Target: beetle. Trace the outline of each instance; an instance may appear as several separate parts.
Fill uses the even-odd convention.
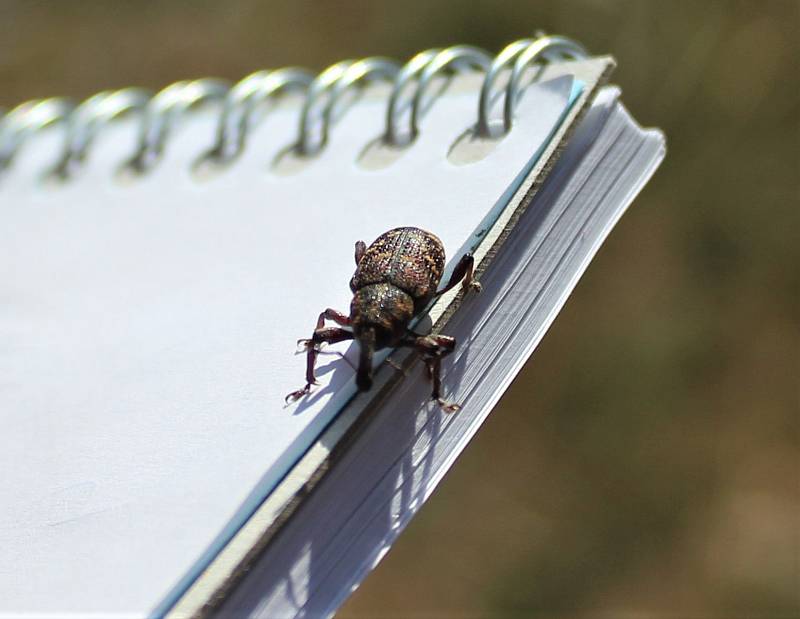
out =
[[[464,290],[481,291],[481,285],[473,279],[474,257],[468,252],[459,260],[445,288],[437,291],[446,263],[443,244],[436,235],[416,227],[403,227],[390,230],[379,236],[368,248],[362,240],[355,244],[356,271],[349,283],[353,296],[349,316],[330,308],[321,312],[311,338],[298,340],[307,355],[306,386],[285,396],[287,401],[295,400],[310,392],[311,386],[316,384],[314,368],[321,345],[354,339],[359,343],[360,353],[355,383],[360,391],[370,390],[372,383],[372,362],[374,351],[388,347],[412,347],[421,354],[433,384],[432,397],[446,412],[458,411],[459,405],[447,403],[441,396],[441,359],[455,350],[455,338],[445,335],[420,335],[408,329],[410,322],[435,298],[445,293],[461,282]],[[339,327],[325,327],[326,320],[336,323]]]

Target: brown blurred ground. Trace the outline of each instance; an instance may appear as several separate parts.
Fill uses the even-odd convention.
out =
[[[620,64],[614,80],[623,87],[625,102],[643,124],[663,127],[670,149],[664,165],[611,236],[541,346],[440,489],[384,561],[342,611],[341,617],[800,617],[800,373],[800,247],[798,229],[800,154],[800,6],[797,2],[651,1],[594,0],[402,2],[137,2],[0,0],[0,106],[58,93],[82,98],[98,90],[135,84],[156,87],[181,78],[214,75],[235,79],[258,68],[295,64],[318,68],[338,59],[379,53],[403,59],[422,48],[466,41],[493,50],[538,28],[574,36],[595,52],[614,53]]]

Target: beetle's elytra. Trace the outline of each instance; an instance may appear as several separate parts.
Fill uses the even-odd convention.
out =
[[[419,335],[409,330],[410,321],[434,298],[446,292],[461,282],[464,289],[480,291],[480,284],[473,280],[473,257],[469,252],[460,259],[444,289],[437,290],[446,264],[443,244],[435,234],[413,227],[391,229],[377,238],[368,248],[362,240],[355,244],[356,271],[349,284],[353,294],[349,316],[329,308],[320,313],[312,338],[297,341],[307,350],[306,386],[287,395],[287,401],[297,399],[308,393],[315,381],[314,370],[317,354],[322,344],[355,339],[361,348],[356,380],[359,390],[369,390],[372,384],[372,359],[374,351],[387,347],[407,346],[416,349],[422,356],[433,384],[432,398],[448,412],[458,410],[458,405],[447,403],[441,396],[440,366],[442,358],[455,350],[455,339],[445,335]],[[335,322],[340,327],[324,327],[326,319]]]

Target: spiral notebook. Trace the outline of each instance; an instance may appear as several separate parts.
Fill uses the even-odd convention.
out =
[[[468,45],[420,53],[403,66],[381,57],[338,63],[315,76],[298,69],[258,72],[232,87],[216,79],[179,82],[154,95],[134,89],[102,93],[77,106],[59,99],[30,102],[7,113],[0,124],[0,350],[2,439],[0,614],[128,614],[136,616],[330,616],[376,564],[431,493],[538,343],[597,249],[664,156],[663,135],[638,128],[605,82],[614,64],[610,57],[589,58],[578,44],[557,36],[517,41],[493,57]],[[443,394],[463,407],[450,415],[430,401],[430,389],[412,351],[398,350],[377,357],[373,389],[358,393],[353,379],[358,345],[334,344],[320,353],[316,387],[288,405],[284,396],[304,383],[305,358],[294,354],[297,339],[309,336],[323,308],[349,308],[354,243],[399,226],[419,226],[442,238],[450,270],[463,254],[472,251],[483,293],[466,296],[456,288],[437,299],[413,327],[457,336],[457,350],[443,361]]]

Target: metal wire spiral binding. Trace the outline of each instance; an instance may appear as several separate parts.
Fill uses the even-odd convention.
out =
[[[453,46],[442,51],[425,67],[419,79],[419,84],[413,100],[410,125],[412,140],[418,136],[425,94],[436,75],[449,70],[458,71],[466,68],[486,71],[490,65],[492,59],[489,53],[479,48],[470,46]]]
[[[5,114],[0,122],[0,176],[8,168],[25,141],[30,135],[48,126],[69,121],[74,105],[66,98],[50,98],[30,101],[21,104]]]
[[[484,79],[479,98],[477,133],[484,137],[492,137],[489,115],[492,101],[495,95],[493,88],[498,78],[519,55],[536,40],[528,38],[513,42],[505,47],[494,59]]]
[[[218,165],[223,165],[231,162],[237,158],[245,148],[246,140],[253,123],[253,117],[257,107],[282,94],[293,91],[306,92],[314,79],[313,73],[299,68],[286,68],[273,71],[265,70],[252,73],[235,84],[228,92],[217,128],[217,137],[214,146],[199,158],[198,162],[211,162]]]
[[[576,42],[561,36],[543,35],[533,39],[522,39],[508,45],[495,58],[485,77],[480,93],[477,129],[478,135],[485,137],[495,137],[490,122],[490,108],[495,96],[493,88],[499,76],[511,66],[511,74],[505,89],[503,112],[503,135],[510,131],[513,121],[513,113],[521,94],[521,79],[526,69],[536,62],[551,61],[555,58],[562,59],[580,59],[588,56],[586,50]]]
[[[223,100],[229,89],[227,82],[211,78],[176,82],[157,93],[149,102],[145,111],[144,120],[140,133],[139,144],[136,152],[122,167],[122,171],[137,174],[145,173],[158,161],[163,153],[166,141],[172,127],[182,114],[191,108],[201,103]]]
[[[88,150],[98,132],[104,125],[121,116],[131,112],[142,114],[151,98],[151,92],[137,88],[127,88],[122,90],[101,92],[87,99],[72,111],[69,121],[65,146],[60,158],[47,176],[62,181],[69,179],[85,161]]]
[[[396,61],[380,57],[370,57],[358,61],[349,60],[336,63],[320,73],[310,86],[301,114],[299,135],[296,147],[297,153],[302,156],[312,156],[320,152],[327,142],[337,102],[347,90],[356,84],[378,80],[393,81],[401,66]],[[319,127],[316,136],[313,129],[315,124]]]
[[[434,79],[441,73],[459,71],[467,69],[485,70],[491,64],[491,56],[484,50],[470,46],[454,46],[444,49],[432,49],[421,52],[405,64],[399,72],[388,104],[384,142],[392,146],[399,147],[406,146],[415,140],[419,133],[419,127],[424,108],[425,95]],[[410,108],[410,112],[407,131],[399,130],[401,114],[405,108]],[[410,85],[416,85],[410,104],[403,100],[403,94]]]
[[[523,74],[528,67],[541,59],[549,61],[554,57],[561,59],[580,59],[588,56],[587,51],[576,42],[562,36],[546,36],[538,39],[519,55],[514,64],[506,90],[504,105],[504,124],[506,133],[510,130],[513,122],[513,113],[521,93],[520,85]]]
[[[48,175],[61,179],[69,179],[85,160],[94,140],[105,124],[126,113],[141,114],[138,145],[135,153],[123,165],[124,171],[140,174],[148,171],[161,158],[174,123],[190,108],[204,102],[222,102],[214,145],[199,158],[219,164],[230,162],[241,154],[253,125],[257,107],[282,93],[292,91],[306,93],[300,115],[297,140],[291,151],[303,157],[316,155],[325,147],[337,112],[337,104],[355,85],[376,81],[393,82],[393,88],[387,102],[385,131],[380,141],[394,147],[401,147],[413,142],[420,132],[420,123],[426,109],[426,94],[439,75],[469,69],[485,72],[478,103],[477,135],[490,138],[499,137],[499,130],[493,127],[490,115],[494,101],[503,96],[502,135],[512,128],[514,111],[523,91],[523,77],[532,64],[560,59],[580,59],[589,55],[581,45],[565,37],[538,35],[534,38],[521,39],[509,45],[493,58],[486,51],[470,46],[457,46],[420,52],[401,67],[392,60],[379,57],[343,61],[330,66],[315,77],[305,70],[294,68],[256,72],[244,78],[231,88],[226,82],[212,78],[175,82],[151,97],[146,91],[133,88],[102,92],[76,106],[67,99],[55,98],[30,101],[0,115],[0,175],[11,166],[15,157],[27,139],[47,126],[58,124],[66,126],[65,147]],[[507,83],[499,90],[497,84],[500,76],[508,76]]]
[[[401,146],[409,141],[408,136],[402,135],[398,129],[398,119],[405,106],[402,96],[404,92],[409,85],[418,83],[420,74],[442,50],[437,48],[420,52],[413,57],[401,68],[396,77],[395,84],[389,99],[386,114],[386,129],[384,135],[384,142],[396,146]]]

